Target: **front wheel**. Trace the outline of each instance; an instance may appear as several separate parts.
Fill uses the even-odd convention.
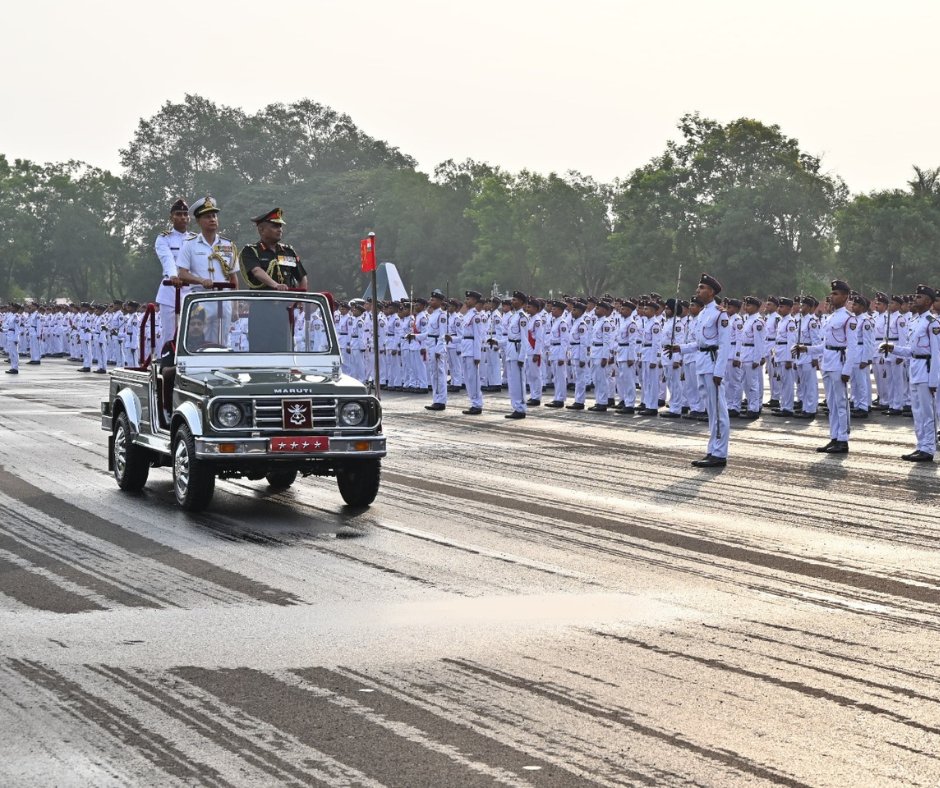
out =
[[[354,507],[367,507],[375,500],[378,492],[380,481],[381,464],[379,459],[365,459],[351,462],[338,469],[336,476],[339,490],[342,497],[347,504]]]
[[[145,486],[149,474],[150,462],[149,451],[133,443],[131,427],[127,414],[122,411],[119,415],[114,426],[113,441],[113,473],[120,490],[138,492]]]
[[[173,476],[175,497],[180,506],[187,511],[199,511],[207,507],[214,493],[215,475],[205,463],[196,458],[194,438],[188,426],[183,425],[175,433],[173,447]]]

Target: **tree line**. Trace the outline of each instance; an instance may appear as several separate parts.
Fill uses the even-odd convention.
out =
[[[221,203],[223,232],[241,245],[256,240],[250,217],[279,204],[287,215],[286,239],[300,252],[315,287],[347,295],[359,294],[366,285],[358,266],[358,240],[370,230],[377,232],[379,259],[393,261],[416,292],[449,285],[452,291],[520,288],[534,293],[673,292],[681,264],[684,292],[691,290],[700,271],[715,272],[734,293],[825,293],[828,279],[842,276],[859,289],[907,292],[920,281],[931,282],[940,245],[940,169],[913,168],[913,179],[902,188],[852,196],[844,182],[778,127],[745,118],[723,124],[693,113],[679,119],[677,139],[667,142],[662,153],[624,178],[605,184],[580,173],[511,172],[485,162],[447,160],[425,174],[406,153],[361,131],[348,116],[310,100],[267,106],[254,115],[190,94],[180,103],[166,102],[154,116],[140,120],[132,139],[121,151],[119,175],[76,161],[42,164],[0,156],[0,298],[152,298],[160,271],[151,247],[174,198],[211,194]]]

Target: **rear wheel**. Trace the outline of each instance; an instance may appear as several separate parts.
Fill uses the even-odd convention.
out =
[[[176,431],[173,446],[173,477],[176,500],[183,509],[189,511],[199,511],[207,507],[214,493],[215,475],[205,463],[196,458],[194,438],[189,428],[185,424]]]
[[[275,490],[281,490],[289,488],[293,484],[297,477],[297,470],[290,471],[276,471],[269,473],[265,477],[270,487]]]
[[[337,471],[336,476],[339,490],[345,502],[350,506],[359,507],[369,506],[375,499],[379,490],[381,466],[379,459],[365,459],[348,463]]]
[[[131,426],[127,413],[122,411],[119,415],[114,426],[113,438],[113,474],[120,489],[127,491],[140,491],[145,485],[148,478],[150,465],[150,454],[147,450],[133,443]]]

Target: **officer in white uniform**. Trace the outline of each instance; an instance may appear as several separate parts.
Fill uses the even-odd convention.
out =
[[[236,289],[238,285],[237,275],[238,261],[237,248],[231,240],[219,234],[219,206],[211,196],[205,196],[192,205],[192,213],[200,228],[200,233],[184,242],[177,265],[179,279],[192,286],[193,291],[212,288],[215,283],[227,283]],[[229,302],[206,305],[206,339],[224,346],[227,340],[231,318]]]
[[[172,227],[159,235],[155,241],[154,248],[162,269],[161,281],[155,299],[159,307],[159,317],[156,328],[158,348],[162,348],[164,342],[170,340],[175,333],[176,319],[176,288],[171,285],[164,285],[162,281],[169,280],[178,281],[177,262],[184,242],[196,235],[188,231],[190,219],[189,207],[183,198],[178,198],[170,208],[170,219]],[[188,292],[190,288],[181,288],[180,298]]]
[[[937,438],[934,398],[940,382],[940,321],[929,312],[937,293],[926,285],[917,285],[912,312],[907,325],[907,336],[901,339],[902,344],[884,343],[882,350],[897,357],[910,359],[910,379],[911,401],[917,447],[915,451],[902,457],[905,461],[918,462],[932,462],[935,454]]]
[[[722,375],[727,366],[730,349],[730,322],[727,314],[720,309],[714,299],[723,288],[718,280],[706,273],[701,278],[695,294],[705,303],[698,317],[698,341],[679,346],[673,345],[671,350],[685,354],[695,354],[696,368],[700,387],[704,390],[710,433],[707,454],[703,459],[691,461],[693,466],[706,468],[723,467],[727,462],[730,423],[724,381]]]

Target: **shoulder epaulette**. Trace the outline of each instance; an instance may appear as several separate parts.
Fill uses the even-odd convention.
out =
[[[170,230],[166,230],[162,232],[161,231],[160,236],[165,237],[169,236],[171,233],[171,231]]]

